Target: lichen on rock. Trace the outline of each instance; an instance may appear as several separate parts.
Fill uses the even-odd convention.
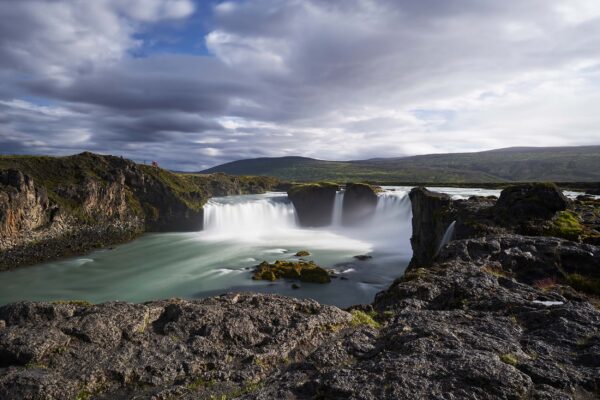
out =
[[[263,262],[256,267],[253,273],[253,280],[263,280],[274,281],[281,278],[292,279],[296,279],[303,282],[318,283],[329,283],[331,279],[328,271],[319,266],[312,261],[294,261],[278,260],[273,263]]]

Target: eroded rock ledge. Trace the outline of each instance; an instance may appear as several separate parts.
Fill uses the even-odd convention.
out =
[[[130,240],[145,231],[192,231],[202,229],[204,204],[212,196],[266,192],[278,183],[275,179],[263,177],[230,177],[222,174],[204,175],[180,175],[158,168],[138,164],[118,157],[83,153],[68,157],[0,157],[0,270],[86,252],[99,247],[105,247]]]

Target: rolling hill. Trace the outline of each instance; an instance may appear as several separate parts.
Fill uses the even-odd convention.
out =
[[[341,181],[410,182],[450,183],[508,182],[517,181],[595,182],[600,182],[600,146],[583,146],[581,147],[518,147],[471,153],[434,154],[395,158],[378,158],[365,160],[343,161],[328,161],[302,157],[257,158],[236,161],[220,165],[200,172],[205,173],[223,172],[234,175],[266,175],[293,181],[311,181],[326,180]]]

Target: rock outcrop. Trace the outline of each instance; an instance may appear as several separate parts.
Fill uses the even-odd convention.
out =
[[[332,221],[333,211],[336,193],[339,188],[338,184],[328,183],[315,183],[313,184],[304,184],[294,186],[288,190],[288,197],[293,204],[296,211],[299,224],[305,227],[317,227],[330,225]]]
[[[345,225],[354,225],[362,223],[369,220],[373,215],[377,206],[378,198],[375,188],[370,185],[361,183],[347,183],[345,192],[344,193],[342,212],[342,223]]]
[[[21,303],[0,307],[0,318],[6,325],[0,332],[0,399],[85,399],[177,398],[186,399],[233,398],[253,395],[261,389],[264,382],[283,366],[296,365],[324,344],[336,339],[338,330],[350,324],[351,314],[330,306],[324,306],[309,300],[298,300],[272,295],[237,294],[196,301],[172,300],[141,304],[109,303],[97,306],[74,303]]]
[[[0,270],[86,252],[94,248],[104,247],[130,240],[145,231],[192,231],[202,229],[203,215],[202,206],[212,196],[248,193],[262,193],[275,185],[276,181],[270,178],[248,177],[230,177],[220,174],[203,176],[175,174],[159,168],[140,165],[118,157],[84,153],[75,156],[58,158],[44,157],[0,157]]]
[[[327,270],[319,266],[313,261],[294,261],[278,260],[271,264],[265,261],[255,267],[253,278],[255,280],[264,280],[273,281],[282,278],[299,280],[303,282],[316,283],[328,283],[332,280]]]
[[[430,265],[433,261],[438,252],[445,233],[454,220],[455,216],[452,207],[452,203],[451,199],[448,195],[430,191],[423,187],[418,187],[411,190],[409,196],[411,201],[413,214],[411,243],[413,251],[413,256],[411,264],[415,265],[424,266]]]

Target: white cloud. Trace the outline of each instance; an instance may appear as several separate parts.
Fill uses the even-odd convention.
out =
[[[600,2],[592,0],[246,0],[217,2],[204,39],[211,56],[171,54],[134,58],[129,54],[140,45],[138,36],[147,24],[188,17],[195,11],[191,0],[135,0],[59,1],[23,0],[0,3],[0,142],[19,151],[62,153],[82,149],[122,154],[138,159],[158,159],[163,165],[189,169],[245,157],[299,155],[330,159],[352,159],[451,151],[471,151],[522,145],[571,145],[600,143],[600,116],[595,109],[600,99]],[[27,101],[27,96],[42,97],[46,102]]]

